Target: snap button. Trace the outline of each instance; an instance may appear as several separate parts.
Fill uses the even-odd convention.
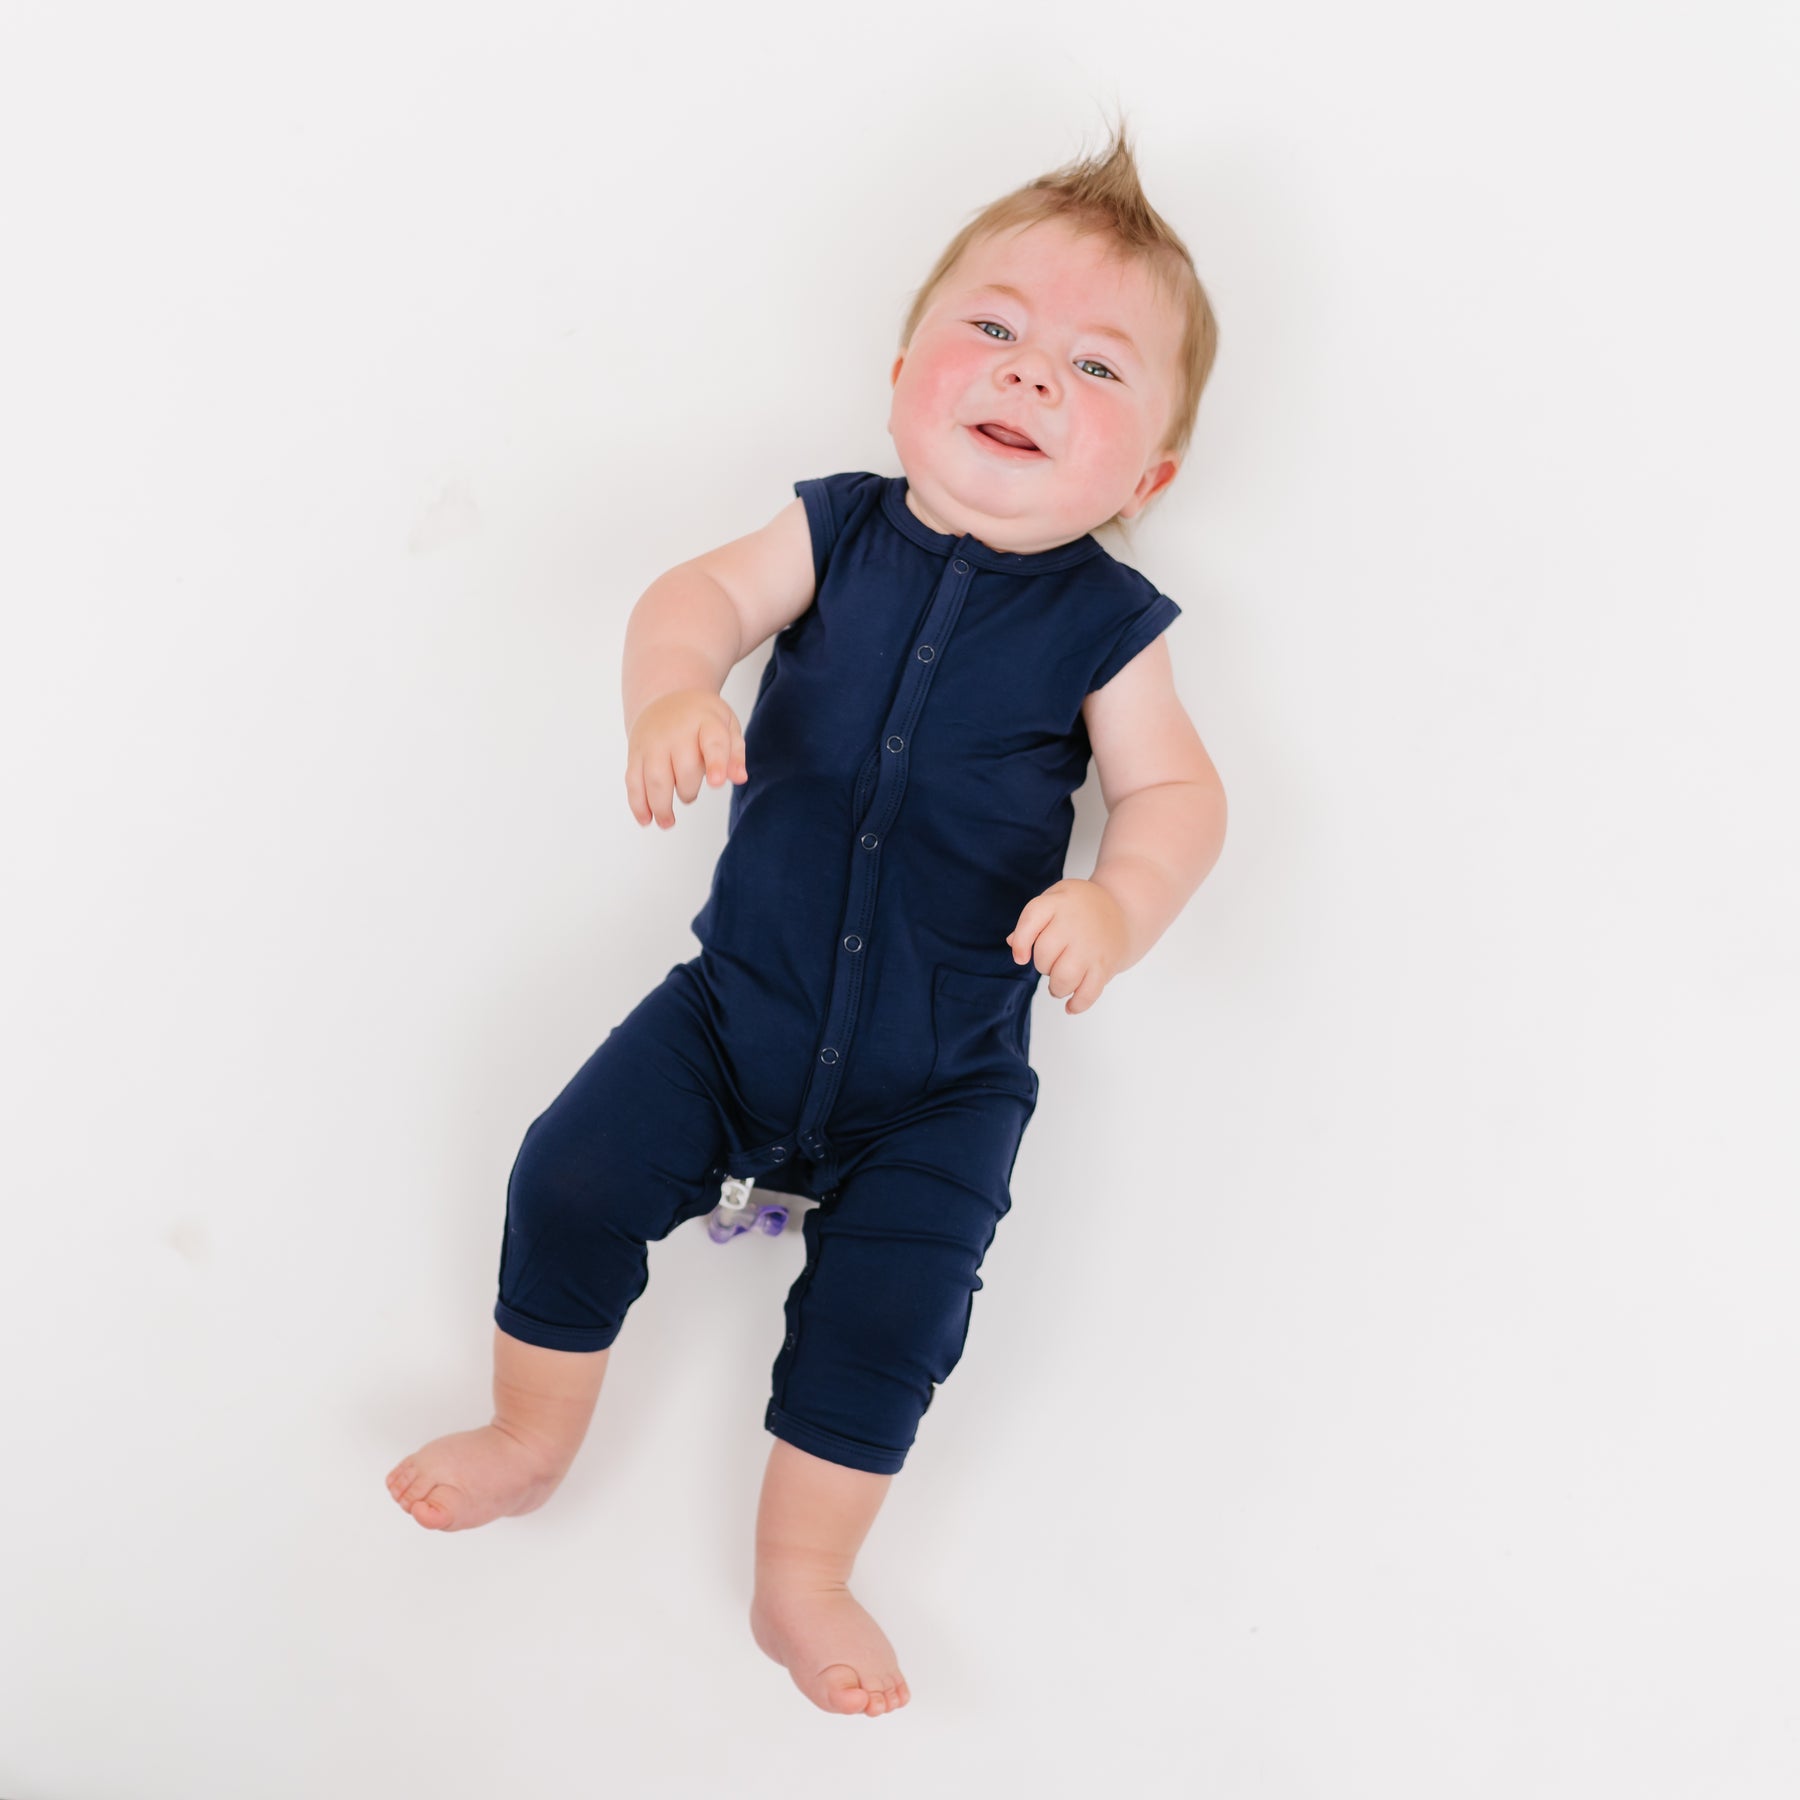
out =
[[[827,1047],[820,1051],[820,1061],[828,1065],[836,1064],[839,1059],[839,1052],[834,1047]]]
[[[845,948],[853,953],[862,950],[862,939],[855,934],[851,934],[843,940]]]
[[[886,741],[886,748],[891,752],[897,753],[904,748],[904,740],[897,735],[889,737]]]
[[[796,1341],[796,1334],[790,1332],[785,1335],[785,1341],[787,1345],[792,1346]]]
[[[959,574],[967,573],[969,566],[965,560],[959,558],[954,561],[953,566],[954,571]]]
[[[867,849],[873,849],[879,842],[878,835],[871,833],[864,833],[860,839],[861,845]]]
[[[921,645],[917,651],[918,660],[928,663],[933,660],[935,652],[931,645]]]
[[[773,1146],[772,1154],[783,1157],[786,1153],[786,1148],[782,1145]]]

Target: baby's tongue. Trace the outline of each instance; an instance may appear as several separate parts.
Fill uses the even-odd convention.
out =
[[[1025,448],[1036,448],[1027,439],[994,424],[984,424],[981,428],[985,433],[1012,447]]]

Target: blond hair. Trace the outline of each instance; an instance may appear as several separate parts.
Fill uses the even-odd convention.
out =
[[[1121,117],[1103,154],[1077,158],[981,208],[948,244],[912,300],[901,329],[900,349],[904,351],[938,290],[964,253],[976,242],[1049,220],[1060,220],[1080,237],[1103,231],[1115,238],[1120,256],[1143,267],[1183,320],[1177,360],[1177,384],[1167,432],[1155,455],[1184,458],[1194,430],[1200,398],[1216,359],[1219,331],[1213,310],[1184,242],[1148,202],[1140,182],[1133,152]]]

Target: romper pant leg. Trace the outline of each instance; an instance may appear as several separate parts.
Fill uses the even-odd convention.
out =
[[[772,1370],[773,1395],[764,1423],[772,1434],[826,1460],[886,1475],[900,1470],[936,1387],[948,1378],[965,1348],[982,1259],[1010,1205],[1010,1177],[1035,1102],[993,1090],[954,1091],[925,1116],[885,1129],[864,1148],[845,1147],[836,1198],[804,1213],[802,1227],[807,1260],[786,1301],[787,1333]]]
[[[718,1183],[707,1176],[727,1151],[719,1069],[679,966],[619,1023],[526,1133],[509,1178],[494,1322],[511,1337],[543,1347],[573,1351],[597,1351],[613,1344],[629,1308],[648,1283],[647,1241],[665,1238],[679,1223],[708,1211],[718,1200]]]

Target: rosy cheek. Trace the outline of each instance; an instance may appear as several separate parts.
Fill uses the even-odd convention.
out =
[[[956,404],[980,375],[982,361],[979,351],[943,346],[935,350],[922,370],[921,392],[936,408]]]

